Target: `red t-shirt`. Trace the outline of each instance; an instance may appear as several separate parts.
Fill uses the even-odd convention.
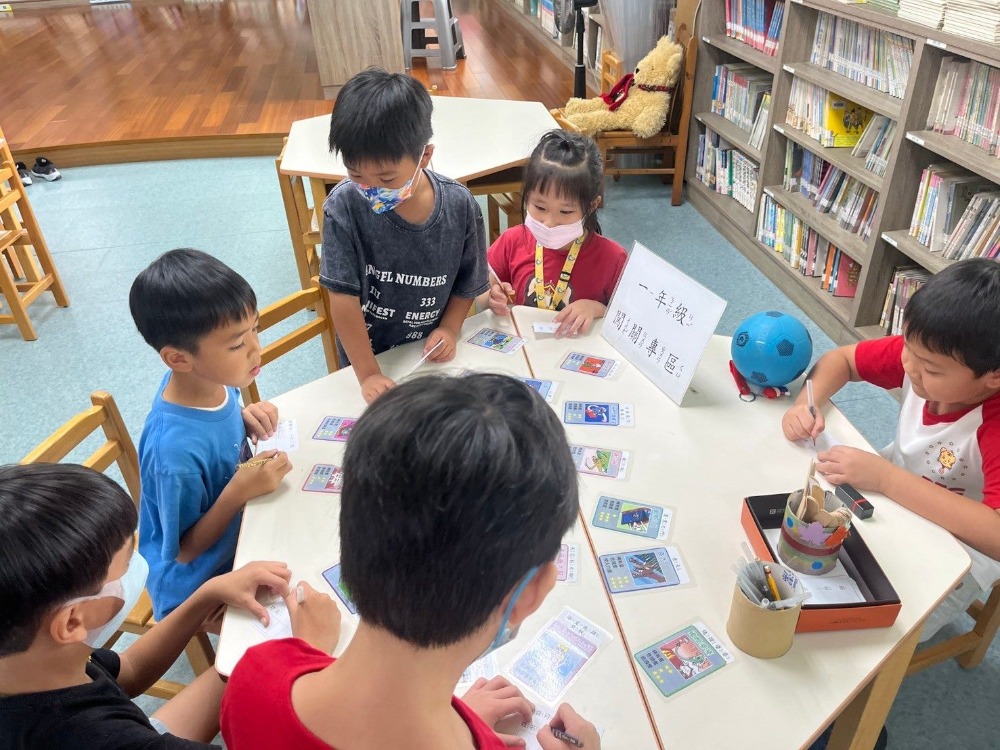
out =
[[[580,299],[593,300],[608,305],[627,259],[627,253],[618,243],[590,231],[582,246],[571,274],[567,290],[557,309],[561,309],[571,302]],[[536,239],[524,225],[508,228],[493,244],[488,251],[488,262],[500,281],[510,283],[515,291],[515,304],[536,306],[534,261],[535,257]],[[550,296],[556,288],[568,251],[545,248],[543,254],[545,293]]]
[[[332,750],[330,746],[315,736],[304,726],[295,713],[291,699],[292,684],[301,676],[324,669],[336,660],[295,637],[267,642],[249,649],[233,671],[223,697],[220,720],[222,734],[229,750],[265,748],[269,750]],[[478,750],[504,750],[505,746],[492,729],[459,699],[453,697],[452,706],[468,726]]]

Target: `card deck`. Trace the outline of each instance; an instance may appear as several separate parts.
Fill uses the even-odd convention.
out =
[[[357,614],[357,609],[350,596],[341,578],[341,566],[339,563],[322,572],[323,577],[331,587],[341,601],[351,614]]]
[[[619,479],[625,476],[629,464],[630,453],[625,451],[590,447],[586,446],[570,445],[572,456],[578,472],[588,474]]]
[[[613,402],[565,401],[564,406],[564,412],[563,419],[566,424],[581,425],[624,426],[634,426],[634,411],[631,404],[621,404]]]
[[[341,417],[333,416],[327,416],[322,421],[312,439],[327,441],[346,442],[353,427],[357,420],[356,418]]]
[[[557,616],[550,620],[508,667],[507,672],[510,677],[532,691],[546,702],[555,705],[582,670],[594,657],[600,647],[611,639],[611,635],[570,608],[565,607]]]
[[[552,322],[536,322],[532,324],[532,329],[536,336],[537,337],[550,337],[555,335],[561,324]]]
[[[578,579],[578,567],[579,545],[570,543],[562,543],[556,560],[557,570],[557,582],[576,583]]]
[[[570,352],[560,366],[562,369],[603,378],[611,377],[617,370],[620,364],[615,360],[586,354],[578,352]]]
[[[483,328],[469,339],[467,341],[478,346],[505,354],[509,354],[517,351],[524,345],[525,340],[515,335],[489,328]]]
[[[313,467],[302,489],[305,491],[329,493],[340,493],[342,488],[343,478],[342,469],[338,466],[322,464],[318,464]]]
[[[712,632],[701,622],[697,622],[634,654],[634,658],[664,697],[668,697],[691,684],[733,662],[733,657]]]
[[[612,594],[633,591],[638,591],[671,586],[690,582],[676,548],[657,547],[648,549],[621,553],[614,553],[599,556],[599,563],[607,588]]]
[[[596,507],[592,523],[594,527],[607,529],[652,539],[666,540],[668,536],[672,514],[670,510],[657,506],[601,495]]]
[[[531,378],[518,376],[517,379],[522,381],[530,387],[539,392],[548,403],[552,403],[559,385],[557,382],[549,380],[539,380]]]

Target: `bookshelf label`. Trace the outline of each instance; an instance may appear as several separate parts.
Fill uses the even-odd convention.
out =
[[[794,75],[795,71],[793,67],[788,65],[784,65],[782,66],[784,71]]]
[[[914,133],[906,132],[906,138],[911,141],[915,143],[919,146],[924,146],[925,144],[923,139],[913,134]]]
[[[948,46],[944,43],[934,39],[929,38],[926,40],[928,45],[935,47],[942,50],[946,50]]]
[[[708,36],[703,36],[702,39],[706,44],[711,44],[710,40]]]
[[[888,235],[884,233],[882,235],[883,240],[890,245],[898,249],[898,245],[895,239]]]
[[[785,130],[784,129],[780,124],[773,124],[773,129],[777,132],[783,135],[785,134]]]

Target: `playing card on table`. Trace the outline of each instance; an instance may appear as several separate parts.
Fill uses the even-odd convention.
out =
[[[665,540],[668,536],[672,514],[670,510],[658,506],[601,495],[598,501],[592,523],[594,527],[607,529],[653,539]]]
[[[562,543],[556,560],[557,570],[557,582],[576,583],[578,579],[578,567],[579,545],[568,543]]]
[[[634,411],[631,404],[621,404],[613,402],[566,401],[564,405],[564,423],[569,424],[611,426],[634,426]]]
[[[333,416],[328,416],[324,418],[313,437],[313,439],[318,440],[344,442],[348,440],[350,432],[357,420],[356,418],[341,417]]]
[[[559,385],[557,382],[549,380],[541,380],[525,377],[516,377],[533,389],[539,392],[548,403],[552,403]]]
[[[560,365],[562,369],[603,378],[611,377],[617,370],[620,364],[615,360],[586,354],[578,352],[571,352]]]
[[[506,671],[511,678],[532,691],[548,703],[555,704],[583,669],[594,657],[600,647],[611,639],[611,635],[567,606],[543,628],[509,666]]]
[[[696,622],[646,648],[634,653],[635,659],[663,696],[668,697],[691,684],[722,668],[733,661],[733,657],[712,632],[701,622]]]
[[[299,445],[297,425],[297,420],[293,419],[288,419],[279,421],[275,434],[265,440],[258,440],[256,447],[257,453],[270,450],[277,450],[287,452],[296,451]]]
[[[576,466],[577,471],[581,473],[618,479],[623,478],[627,470],[630,456],[629,452],[618,450],[597,448],[585,446],[570,445],[572,457]]]
[[[342,488],[343,480],[342,468],[332,465],[318,464],[313,467],[302,489],[306,491],[330,493],[340,493]]]
[[[323,577],[331,587],[342,602],[351,614],[357,614],[357,609],[348,591],[341,578],[341,566],[339,563],[322,572]]]
[[[525,340],[515,335],[488,328],[484,328],[467,340],[468,342],[484,348],[502,353],[509,354],[515,352],[523,346]]]
[[[618,593],[667,587],[690,582],[676,548],[657,547],[649,549],[620,553],[614,553],[599,556],[599,564],[608,589],[612,593]]]

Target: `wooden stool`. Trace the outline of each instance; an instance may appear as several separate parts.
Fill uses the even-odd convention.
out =
[[[496,241],[501,233],[499,215],[501,211],[505,214],[508,228],[524,223],[523,218],[520,193],[510,192],[511,193],[488,194],[487,199],[487,212],[488,220],[487,224],[490,244]]]
[[[37,340],[37,335],[27,313],[27,307],[46,291],[51,291],[58,306],[67,307],[69,302],[16,169],[15,163],[2,131],[0,129],[0,257],[0,292],[11,312],[0,315],[0,324],[16,324],[25,341]]]

